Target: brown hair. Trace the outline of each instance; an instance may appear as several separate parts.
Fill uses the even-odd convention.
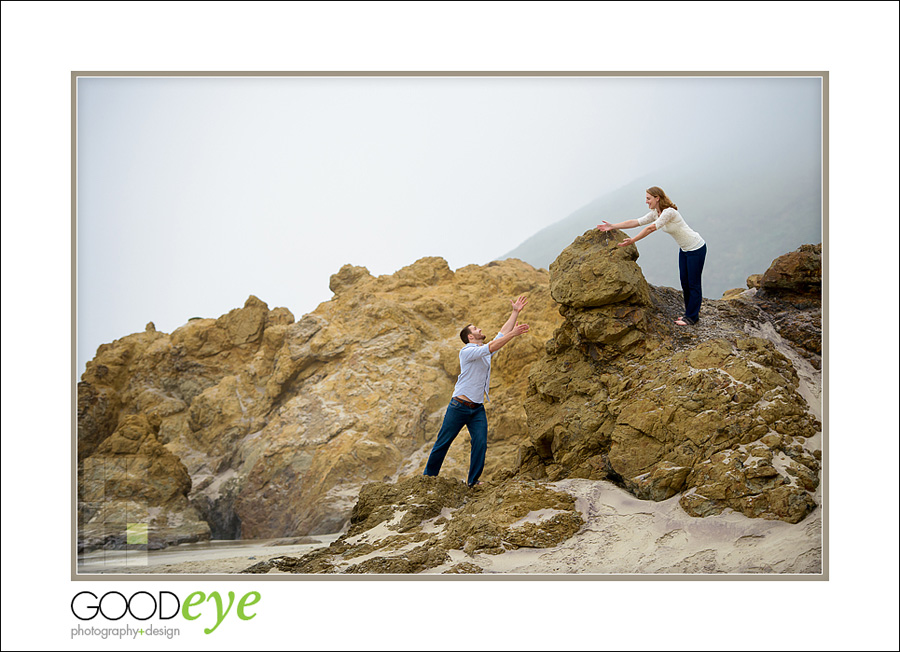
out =
[[[677,207],[661,188],[654,186],[645,191],[650,195],[659,199],[658,209],[660,213],[667,208],[672,208],[678,211]]]
[[[472,324],[465,326],[460,333],[460,337],[464,344],[468,344],[469,342],[468,335],[469,337],[469,330]]]

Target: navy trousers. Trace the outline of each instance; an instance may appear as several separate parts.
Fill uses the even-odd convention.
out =
[[[447,453],[453,441],[464,425],[468,428],[471,441],[470,464],[467,482],[470,486],[475,485],[483,470],[486,455],[487,433],[487,421],[484,406],[480,404],[474,409],[465,405],[453,398],[448,407],[435,444],[431,452],[424,472],[425,476],[437,476]]]
[[[687,252],[681,250],[679,254],[679,262],[680,276],[685,305],[685,316],[690,322],[694,323],[698,321],[702,299],[701,277],[708,247],[704,244],[700,249]]]

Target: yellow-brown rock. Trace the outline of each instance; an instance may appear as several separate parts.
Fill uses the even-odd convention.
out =
[[[815,245],[805,245],[774,260],[768,270],[760,277],[759,286],[755,300],[770,314],[771,321],[780,336],[792,342],[806,359],[818,370],[821,366],[822,343],[821,330],[822,313],[821,266],[822,243]]]
[[[526,293],[531,301],[521,317],[533,330],[504,347],[494,358],[488,411],[489,443],[485,480],[513,474],[519,445],[528,439],[523,404],[530,366],[543,352],[543,344],[562,320],[549,294],[549,275],[515,259],[452,271],[441,258],[425,258],[391,275],[373,278],[365,268],[346,265],[330,281],[335,297],[298,321],[284,308],[271,309],[255,297],[218,319],[195,319],[168,335],[151,328],[100,347],[79,383],[79,484],[85,484],[84,470],[124,437],[111,437],[131,414],[153,421],[158,454],[171,456],[185,466],[190,480],[190,504],[209,525],[213,538],[293,536],[337,531],[346,524],[362,483],[421,474],[459,371],[459,329],[472,322],[493,336],[510,314],[510,299]],[[444,464],[441,475],[465,477],[468,461],[468,436],[463,430]]]
[[[660,502],[681,494],[678,503],[691,517],[711,516],[730,508],[751,517],[798,523],[815,509],[820,467],[817,372],[803,360],[803,352],[778,334],[772,318],[796,320],[805,308],[758,299],[755,290],[736,293],[730,300],[704,301],[701,323],[690,329],[675,327],[683,305],[680,291],[649,287],[632,267],[635,256],[614,248],[622,234],[603,236],[590,232],[577,239],[551,267],[551,287],[564,319],[531,366],[525,402],[529,441],[518,450],[515,475],[499,474],[487,486],[468,489],[463,482],[440,478],[414,477],[365,485],[353,510],[349,531],[332,544],[300,558],[281,557],[246,568],[247,573],[481,573],[487,557],[522,547],[551,548],[571,537],[585,539],[584,515],[594,509],[587,500],[576,510],[571,497],[557,492],[561,485],[542,482],[573,478],[611,481],[640,498]],[[678,567],[681,572],[710,572],[718,566],[704,549]],[[347,268],[336,287],[371,281],[364,275]],[[678,526],[655,541],[665,547],[686,538]],[[814,341],[820,334],[809,320],[798,322],[806,337]],[[813,524],[805,530],[813,546],[819,539]],[[610,543],[601,539],[599,551]],[[353,472],[350,463],[341,472]]]
[[[759,282],[760,288],[767,292],[820,295],[821,289],[821,281],[822,277],[821,262],[822,246],[818,245],[803,245],[798,250],[783,255],[776,259],[764,274]]]
[[[638,253],[636,247],[617,247],[625,239],[619,231],[603,232],[593,229],[586,232],[565,249],[550,266],[552,296],[558,303],[575,308],[589,308],[627,301],[634,304],[649,305],[649,287],[637,263]]]
[[[779,436],[806,441],[822,429],[802,391],[795,363],[780,351],[792,348],[785,342],[748,335],[748,328],[768,333],[773,303],[742,293],[730,300],[704,301],[700,324],[687,330],[673,325],[683,306],[679,292],[666,288],[648,288],[642,277],[634,279],[633,260],[615,251],[622,234],[589,232],[579,238],[551,266],[551,285],[566,321],[546,346],[546,354],[532,366],[527,404],[530,443],[519,454],[518,476],[554,480],[570,477],[612,480],[640,498],[660,501],[686,491],[681,504],[693,515],[717,513],[728,507],[752,516],[799,522],[816,504],[810,493],[818,486],[818,467],[813,450],[785,453]],[[809,272],[802,279],[803,287],[813,292],[815,248],[805,248],[790,260]],[[779,317],[789,314],[809,341],[821,338],[816,328],[802,328],[796,305],[779,305]],[[613,290],[598,292],[596,279],[614,279]],[[760,465],[759,458],[786,462]],[[751,444],[754,452],[743,452]]]
[[[437,477],[416,476],[393,483],[371,483],[364,486],[352,514],[349,530],[327,548],[321,548],[301,558],[281,557],[256,564],[243,572],[262,574],[274,569],[290,573],[376,573],[409,574],[448,565],[447,572],[480,572],[472,562],[451,565],[450,551],[459,551],[470,557],[477,554],[496,555],[521,548],[552,548],[575,534],[585,524],[572,496],[540,482],[509,479],[497,485],[490,483],[472,490],[462,481]]]
[[[123,417],[115,431],[101,443],[92,454],[83,460],[79,481],[79,521],[80,549],[87,549],[96,547],[123,548],[129,544],[157,548],[173,543],[189,542],[208,539],[211,530],[188,501],[191,481],[185,466],[157,440],[155,424],[160,421],[141,415],[128,415]],[[137,529],[142,534],[137,540],[127,535]]]
[[[471,322],[495,333],[509,316],[510,299],[525,293],[532,299],[522,318],[533,326],[533,332],[512,342],[494,358],[489,418],[489,449],[485,478],[513,471],[518,445],[527,438],[523,403],[528,369],[559,320],[548,294],[548,275],[516,260],[465,267],[453,273],[441,258],[425,258],[389,276],[374,278],[360,268],[345,266],[329,284],[338,294],[291,328],[266,392],[281,397],[256,445],[247,444],[247,485],[235,505],[245,536],[272,536],[268,533],[313,534],[336,531],[346,522],[361,484],[420,473],[440,425],[458,372],[459,329]],[[463,476],[468,463],[467,435],[459,436],[441,472]]]
[[[330,549],[307,559],[282,562],[290,572],[409,572],[446,567],[448,572],[477,572],[478,566],[453,563],[448,554],[501,553],[517,547],[552,547],[578,530],[583,522],[571,503],[543,482],[572,478],[611,481],[642,499],[661,501],[677,495],[685,512],[699,517],[733,509],[749,516],[798,522],[816,507],[821,457],[817,370],[821,341],[820,304],[815,286],[815,250],[801,248],[796,265],[805,270],[800,287],[774,289],[764,283],[720,301],[704,300],[700,324],[688,329],[674,326],[684,307],[680,291],[646,285],[633,247],[616,247],[623,235],[590,230],[568,247],[546,273],[514,259],[452,271],[441,258],[424,258],[392,275],[373,277],[365,268],[346,265],[330,279],[333,298],[296,322],[285,308],[270,309],[256,297],[218,319],[195,319],[168,335],[151,328],[100,347],[78,386],[79,537],[81,546],[120,545],[135,513],[150,524],[154,545],[200,538],[292,537],[351,529]],[[531,299],[521,318],[533,327],[493,357],[485,487],[470,493],[462,482],[468,466],[468,436],[461,432],[437,478],[420,477],[459,372],[460,328],[472,322],[492,337],[509,316],[511,300],[524,293]]]

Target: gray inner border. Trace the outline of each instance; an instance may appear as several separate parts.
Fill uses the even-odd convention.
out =
[[[509,581],[523,580],[580,581],[615,580],[658,581],[829,581],[829,373],[828,369],[829,349],[829,286],[828,282],[829,218],[829,71],[605,71],[357,71],[309,71],[303,72],[261,71],[71,71],[71,78],[71,339],[71,519],[71,581],[194,581],[198,580],[265,581]],[[77,83],[79,78],[88,77],[461,77],[816,77],[822,79],[822,230],[823,244],[822,306],[823,316],[822,341],[823,463],[822,469],[823,501],[822,509],[823,571],[820,575],[595,575],[411,575],[283,575],[271,576],[228,574],[221,575],[203,574],[182,575],[154,574],[77,574],[77,385],[78,381],[77,356]]]

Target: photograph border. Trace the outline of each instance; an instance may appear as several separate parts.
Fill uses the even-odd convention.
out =
[[[654,581],[829,581],[829,283],[828,274],[829,240],[829,71],[170,71],[71,71],[71,78],[71,332],[71,453],[71,581],[78,581],[234,581],[421,581],[596,581],[619,580]],[[91,574],[78,572],[77,536],[78,532],[77,391],[80,374],[77,364],[77,316],[78,222],[77,217],[78,183],[77,130],[78,80],[95,77],[159,77],[201,78],[206,77],[667,77],[674,78],[707,77],[736,78],[764,77],[821,78],[822,134],[822,376],[822,503],[817,508],[822,510],[822,572],[817,574],[591,574],[404,575],[374,574],[363,575],[303,574],[290,575],[129,573]]]

